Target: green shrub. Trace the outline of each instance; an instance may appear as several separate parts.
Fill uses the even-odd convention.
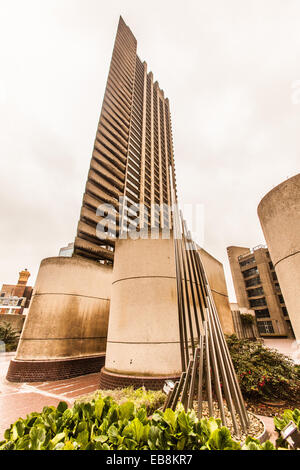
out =
[[[7,352],[14,351],[18,348],[17,347],[20,335],[19,334],[8,322],[3,322],[0,326],[0,341],[3,341],[5,345],[5,348]]]
[[[163,406],[166,396],[162,391],[147,390],[143,387],[135,389],[132,386],[124,388],[119,388],[112,390],[99,390],[91,394],[85,396],[79,397],[76,401],[77,403],[84,402],[89,402],[95,400],[100,396],[104,397],[109,396],[113,398],[118,404],[122,404],[127,401],[132,401],[137,408],[142,406],[146,408],[147,414],[150,415],[157,409]]]
[[[165,412],[156,411],[150,419],[144,407],[136,408],[132,402],[126,402],[119,405],[110,397],[103,398],[99,395],[96,400],[86,403],[77,403],[70,410],[65,402],[59,403],[58,407],[44,407],[42,413],[32,413],[25,419],[19,419],[5,431],[5,441],[0,442],[0,450],[147,450],[193,450],[248,450],[253,448],[261,450],[275,448],[270,442],[261,445],[254,439],[249,437],[243,446],[232,438],[228,429],[222,425],[220,420],[211,418],[198,420],[194,411],[185,412],[181,404],[175,412],[168,408]]]
[[[240,314],[240,316],[241,320],[244,325],[250,325],[254,324],[254,319],[253,315],[245,313],[246,314]]]
[[[296,408],[296,409],[293,410],[289,409],[284,410],[283,414],[279,417],[274,417],[274,422],[275,428],[278,433],[278,438],[276,441],[276,445],[281,447],[288,448],[288,444],[286,440],[282,439],[281,435],[281,431],[292,421],[296,424],[298,431],[300,431],[300,410]]]
[[[227,343],[239,381],[242,393],[245,398],[262,398],[274,400],[279,399],[290,399],[300,393],[300,376],[299,369],[290,358],[282,354],[275,350],[265,347],[261,342],[244,339],[239,339],[234,335],[227,337]]]

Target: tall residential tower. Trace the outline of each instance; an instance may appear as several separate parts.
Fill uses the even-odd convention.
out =
[[[157,82],[153,82],[152,72],[147,73],[147,64],[136,55],[137,42],[130,29],[120,17],[96,138],[85,190],[75,244],[74,254],[111,264],[113,261],[114,237],[119,235],[121,227],[125,231],[130,225],[145,229],[155,228],[167,228],[171,226],[171,215],[170,211],[171,201],[169,168],[171,165],[174,182],[175,180],[172,135],[169,102]],[[107,204],[111,207],[101,215],[96,214],[97,208],[103,204]],[[101,235],[102,231],[97,229],[102,222],[107,234]]]

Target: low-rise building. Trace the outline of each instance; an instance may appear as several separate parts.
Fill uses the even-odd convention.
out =
[[[246,247],[230,246],[227,250],[238,306],[241,308],[253,309],[256,317],[258,330],[261,336],[273,336],[294,337],[292,328],[288,313],[270,255],[268,248],[263,245],[259,245],[252,249]]]
[[[23,314],[25,308],[26,310],[29,306],[33,288],[31,286],[27,286],[27,283],[30,276],[30,272],[26,269],[19,273],[19,277],[17,285],[3,284],[0,293],[0,314]]]

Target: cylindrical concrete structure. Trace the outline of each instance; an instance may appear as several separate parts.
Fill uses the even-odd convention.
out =
[[[56,380],[84,374],[99,371],[104,362],[107,334],[112,272],[112,267],[75,256],[70,258],[66,257],[56,257],[44,259],[41,263],[34,290],[29,311],[26,319],[15,359],[11,363],[7,376],[8,380],[21,382],[49,380]]]
[[[206,251],[204,249],[200,249],[199,251],[204,268],[206,272],[207,278],[211,288],[212,294],[218,314],[221,325],[223,331],[225,335],[230,335],[234,333],[234,327],[231,312],[226,282],[222,263],[220,262]]]
[[[300,174],[297,175],[283,182],[272,190],[263,198],[258,207],[258,214],[260,221],[274,266],[297,342],[300,344]]]
[[[180,348],[178,318],[174,245],[173,239],[140,239],[134,240],[130,239],[117,241],[114,262],[111,302],[105,368],[101,370],[100,387],[107,388],[130,385],[140,386],[144,385],[149,388],[160,388],[166,378],[177,378],[181,372]]]

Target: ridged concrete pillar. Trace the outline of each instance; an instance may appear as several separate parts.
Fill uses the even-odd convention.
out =
[[[175,266],[174,245],[173,239],[143,239],[133,240],[117,240],[113,273],[112,292],[105,367],[101,372],[100,388],[112,388],[131,385],[140,386],[144,385],[149,388],[160,388],[166,378],[177,378],[181,372],[181,367]]]
[[[263,198],[258,207],[258,215],[275,269],[291,322],[298,344],[300,344],[300,254],[300,174],[297,175],[283,182],[272,190]]]
[[[64,257],[56,257],[44,259],[41,263],[34,290],[29,311],[26,319],[15,359],[11,362],[7,376],[7,380],[21,382],[52,380],[62,379],[99,371],[104,362],[107,334],[111,284],[112,267],[75,256],[70,258]]]

